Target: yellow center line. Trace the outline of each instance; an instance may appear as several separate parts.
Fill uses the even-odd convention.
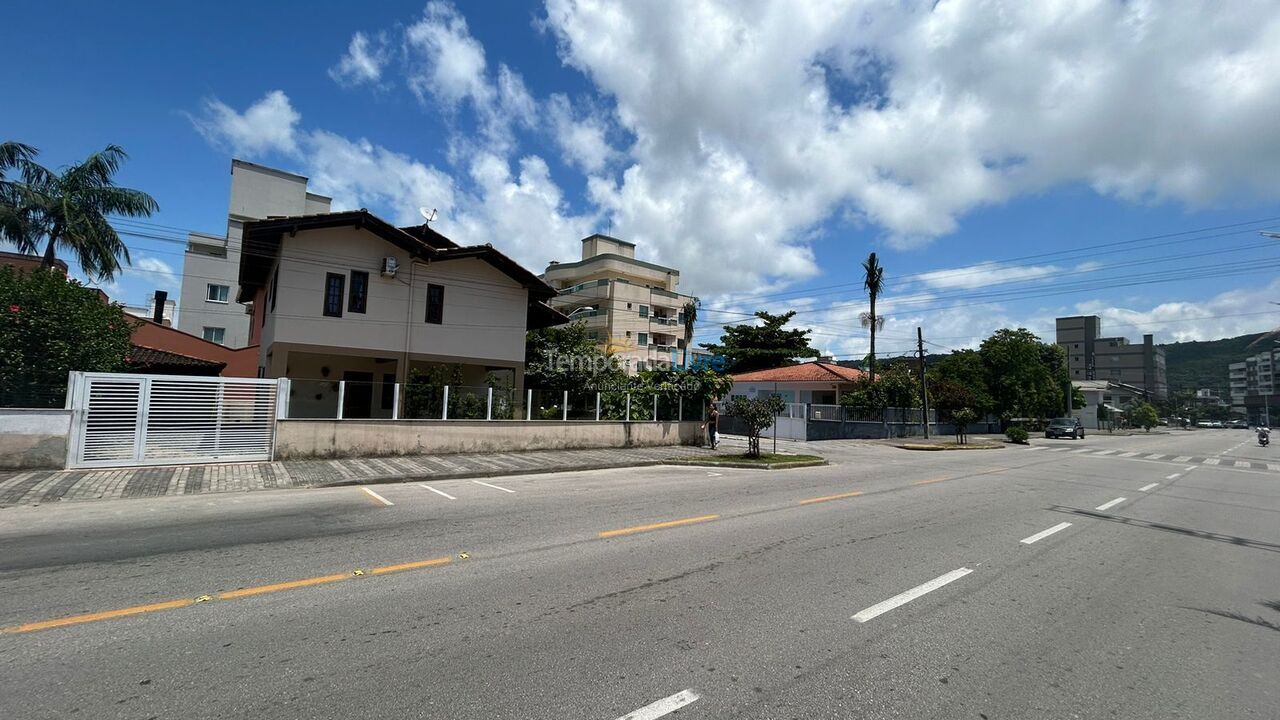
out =
[[[446,564],[452,561],[452,557],[442,557],[433,559],[380,567],[369,570],[369,574],[378,575]]]
[[[851,492],[827,496],[811,498],[798,501],[800,505],[804,505],[840,499],[859,496],[863,494],[861,490]]]
[[[80,624],[186,607],[208,600],[230,600],[263,594],[336,582],[355,578],[364,574],[379,575],[449,564],[452,557],[442,557],[379,567],[366,571],[347,572],[221,592],[213,596],[203,595],[196,599],[187,598],[106,611],[83,614],[0,628],[0,634],[16,634]]]
[[[600,532],[597,536],[601,539],[674,527],[719,519],[721,515],[706,515],[670,521]]]
[[[355,576],[350,573],[342,573],[258,586],[219,593],[216,597],[221,600],[226,600],[316,585],[346,580]]]
[[[134,606],[115,610],[83,614],[7,627],[1,631],[5,633],[22,633],[128,616],[184,607],[194,603],[193,599],[181,599],[151,604]]]
[[[949,480],[950,478],[942,477],[944,478],[939,478],[929,479],[913,482],[912,485],[923,485],[941,482]]]

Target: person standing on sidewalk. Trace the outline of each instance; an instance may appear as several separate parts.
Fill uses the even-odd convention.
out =
[[[718,422],[719,414],[718,410],[714,405],[710,405],[708,410],[707,419],[704,425],[708,434],[709,444],[711,449],[716,449],[718,438]]]

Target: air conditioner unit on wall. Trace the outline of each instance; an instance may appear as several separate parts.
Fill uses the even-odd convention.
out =
[[[380,274],[386,277],[394,277],[398,269],[398,260],[392,256],[382,258]]]

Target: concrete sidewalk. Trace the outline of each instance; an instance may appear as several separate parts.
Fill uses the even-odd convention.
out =
[[[672,459],[690,460],[719,453],[706,448],[683,446],[667,446],[619,449],[559,450],[505,453],[433,455],[327,460],[316,460],[61,471],[28,471],[0,472],[0,506],[82,500],[149,497],[386,482],[421,481],[656,465]]]

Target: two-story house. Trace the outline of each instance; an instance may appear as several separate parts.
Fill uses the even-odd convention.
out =
[[[244,224],[238,301],[252,305],[251,342],[258,344],[261,376],[291,378],[290,415],[294,417],[332,417],[339,381],[344,380],[343,417],[391,417],[396,383],[405,383],[413,371],[461,367],[461,386],[475,389],[494,384],[518,394],[523,387],[526,330],[564,323],[567,318],[544,303],[557,294],[549,285],[490,245],[462,247],[426,226],[399,228],[363,210],[267,219]]]

